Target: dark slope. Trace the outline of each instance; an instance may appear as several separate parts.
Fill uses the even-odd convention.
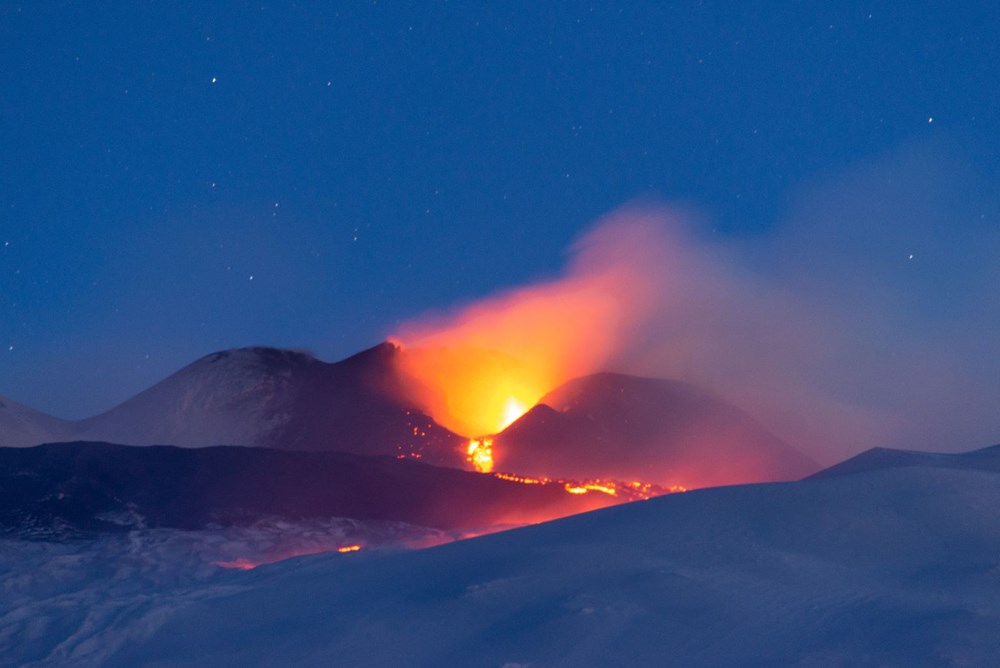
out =
[[[386,457],[368,457],[332,452],[295,452],[228,446],[190,449],[167,446],[134,447],[101,443],[77,442],[22,448],[0,448],[0,529],[17,535],[122,530],[135,526],[195,529],[211,525],[246,525],[265,518],[303,519],[329,517],[395,521],[442,529],[476,529],[498,524],[533,522],[609,505],[614,500],[603,495],[573,496],[557,485],[522,485],[482,475]]]
[[[495,457],[497,468],[535,475],[560,475],[577,478],[601,477],[684,485],[689,487],[747,482],[798,479],[816,470],[819,466],[769,432],[743,412],[686,383],[603,373],[572,380],[542,398],[541,403],[496,437]]]
[[[813,474],[810,478],[828,478],[890,468],[919,467],[953,469],[984,470],[1000,474],[1000,444],[972,451],[960,453],[938,453],[879,448],[870,449],[856,456]]]
[[[399,401],[393,359],[398,349],[386,342],[337,363],[327,363],[300,352],[267,348],[249,348],[215,353],[197,361],[117,407],[82,423],[82,438],[137,445],[168,444],[190,447],[226,444],[248,445],[290,450],[332,450],[362,454],[407,454],[415,451],[434,463],[459,465],[461,440],[413,407]]]

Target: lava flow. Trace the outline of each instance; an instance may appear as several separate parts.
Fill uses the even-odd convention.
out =
[[[484,473],[491,473],[494,465],[492,449],[493,445],[493,439],[485,437],[470,439],[467,449],[467,460],[474,468],[477,472]]]
[[[623,482],[608,480],[575,481],[571,480],[527,477],[508,473],[497,472],[492,475],[499,479],[529,485],[560,485],[568,494],[581,495],[594,492],[618,498],[622,502],[644,500],[657,496],[688,491],[685,487],[680,485],[673,485],[666,487],[637,481]]]

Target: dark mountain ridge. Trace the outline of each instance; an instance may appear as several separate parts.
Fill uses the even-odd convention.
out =
[[[0,448],[0,531],[15,535],[123,531],[140,526],[147,528],[203,529],[211,525],[242,526],[264,519],[299,520],[332,517],[401,522],[445,530],[474,530],[502,524],[525,524],[611,505],[616,500],[603,494],[577,496],[569,494],[559,485],[524,485],[484,475],[388,457],[369,457],[337,452],[307,452],[228,446],[181,448],[170,446],[139,447],[90,442],[74,442],[22,448]]]
[[[815,473],[808,478],[828,478],[883,469],[915,467],[946,469],[981,470],[1000,473],[1000,444],[992,446],[961,453],[939,453],[894,449],[878,447],[867,450],[851,458]]]
[[[798,479],[817,470],[820,466],[774,435],[741,410],[687,383],[612,373],[600,373],[569,381],[542,398],[538,405],[496,437],[495,458],[499,469],[551,476],[557,469],[562,476],[581,478],[603,477],[693,487],[763,481]]]
[[[168,444],[186,447],[233,445],[300,451],[327,451],[417,458],[426,463],[468,469],[466,439],[437,424],[404,387],[398,371],[400,348],[385,342],[339,362],[327,363],[301,352],[268,348],[245,348],[209,354],[103,414],[74,423],[50,422],[23,408],[10,412],[19,429],[6,429],[0,421],[0,446],[74,440],[101,441],[134,445]],[[495,470],[522,475],[581,480],[603,478],[689,487],[798,478],[818,470],[818,466],[738,409],[693,386],[679,382],[601,372],[567,382],[546,395],[539,404],[494,438]]]
[[[162,381],[104,413],[78,422],[65,422],[29,414],[21,407],[17,431],[0,423],[0,446],[24,446],[56,441],[87,440],[139,445],[167,444],[188,447],[239,445],[303,451],[334,451],[373,455],[417,455],[432,463],[461,466],[461,438],[442,427],[412,404],[402,400],[393,359],[398,349],[390,343],[384,343],[336,363],[326,363],[302,352],[262,347],[222,351],[202,357]]]

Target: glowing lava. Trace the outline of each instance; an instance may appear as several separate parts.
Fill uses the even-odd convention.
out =
[[[494,467],[492,446],[494,439],[483,437],[482,438],[470,439],[467,449],[467,461],[472,464],[476,471],[482,473],[490,473]]]
[[[509,397],[506,402],[504,410],[503,420],[500,424],[499,430],[503,430],[522,416],[527,410],[526,406],[513,397]]]
[[[496,472],[492,475],[499,479],[529,485],[544,485],[555,484],[560,485],[568,494],[581,495],[595,492],[618,498],[623,502],[642,500],[666,494],[685,492],[686,488],[680,485],[673,485],[665,487],[639,481],[623,482],[608,480],[590,480],[586,481],[556,480],[544,477],[536,478],[501,472]]]
[[[668,282],[659,280],[666,266],[677,257],[672,227],[662,217],[638,211],[606,219],[573,246],[572,260],[563,274],[532,285],[508,290],[442,316],[421,318],[402,324],[392,338],[403,348],[397,362],[403,391],[441,426],[467,438],[500,432],[547,393],[568,380],[604,369],[637,336],[644,324],[656,316]]]
[[[618,496],[618,491],[616,486],[609,484],[603,484],[599,482],[577,484],[567,483],[564,486],[567,492],[574,494],[585,494],[591,491],[597,491],[612,496]]]
[[[434,417],[436,422],[455,433],[468,437],[498,433],[515,421],[555,385],[545,369],[531,367],[522,360],[506,353],[480,348],[474,345],[450,345],[443,347],[402,347],[397,360],[410,399]]]

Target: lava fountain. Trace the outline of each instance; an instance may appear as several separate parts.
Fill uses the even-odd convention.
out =
[[[567,380],[605,369],[654,312],[665,284],[661,279],[663,263],[675,253],[662,219],[628,215],[604,220],[572,248],[572,260],[563,275],[526,287],[516,288],[477,302],[444,317],[425,317],[406,324],[392,337],[400,350],[395,359],[406,397],[446,428],[469,439],[460,455],[471,469],[522,481],[523,477],[503,470],[503,452],[496,449],[494,436],[519,419],[546,394]],[[597,481],[564,483],[568,493],[602,492],[615,497],[615,488]]]
[[[668,238],[659,222],[634,216],[602,222],[573,247],[573,258],[564,275],[527,287],[517,288],[473,304],[446,317],[426,317],[407,323],[392,337],[402,348],[399,358],[400,374],[409,395],[443,427],[472,439],[501,432],[559,384],[575,377],[596,372],[609,363],[636,329],[652,314],[656,291],[664,286],[650,277],[659,276],[664,258],[670,258]],[[485,459],[485,449],[476,448],[477,458]]]

